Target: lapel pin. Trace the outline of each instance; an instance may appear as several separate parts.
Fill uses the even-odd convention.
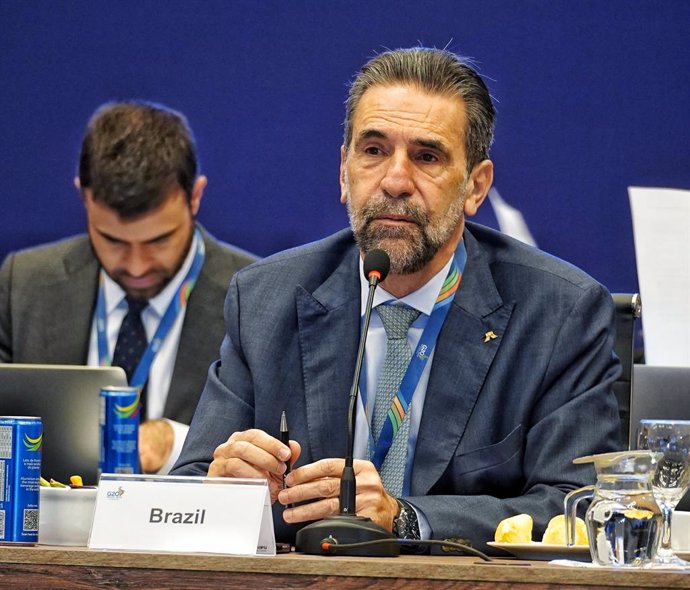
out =
[[[486,343],[498,337],[493,331],[489,331],[485,333],[483,342]]]

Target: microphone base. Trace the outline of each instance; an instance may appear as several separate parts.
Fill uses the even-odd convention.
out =
[[[368,518],[352,515],[334,515],[306,526],[297,532],[296,539],[296,551],[314,555],[331,555],[328,551],[322,549],[322,543],[327,542],[333,545],[355,543],[383,539],[397,539],[394,535]],[[394,543],[382,543],[377,545],[355,548],[345,548],[337,550],[337,555],[373,557],[394,557],[400,555],[400,546]]]

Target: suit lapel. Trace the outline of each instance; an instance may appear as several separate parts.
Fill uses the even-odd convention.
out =
[[[196,284],[189,298],[180,337],[171,380],[163,416],[186,424],[190,423],[204,387],[211,361],[218,358],[221,344],[226,332],[223,314],[224,302],[232,275],[250,262],[251,256],[227,250],[197,222],[197,227],[200,231],[206,248],[206,257]]]
[[[207,258],[200,274],[196,285],[188,301],[168,394],[163,415],[180,422],[190,423],[196,405],[193,401],[199,398],[209,367],[209,360],[218,356],[224,326],[222,301],[226,291],[211,279]]]
[[[512,312],[513,304],[503,302],[496,289],[487,260],[473,236],[466,229],[464,237],[468,253],[468,259],[462,281],[438,339],[425,400],[415,453],[411,489],[412,495],[425,495],[441,476],[454,455],[494,358],[500,346]],[[496,335],[496,339],[486,338],[489,332]]]
[[[296,301],[308,427],[310,444],[314,457],[342,457],[346,449],[346,432],[350,390],[356,358],[360,327],[360,288],[357,250],[353,246],[333,273],[312,293],[299,287],[296,294]]]
[[[86,364],[87,360],[92,318],[95,300],[99,266],[86,237],[63,261],[64,275],[46,288],[47,305],[42,307],[46,314],[43,348],[45,352],[45,362],[61,364]]]

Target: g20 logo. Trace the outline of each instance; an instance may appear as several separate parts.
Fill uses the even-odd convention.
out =
[[[116,491],[108,491],[105,496],[109,499],[116,500],[120,499],[125,493],[125,491],[120,485]]]

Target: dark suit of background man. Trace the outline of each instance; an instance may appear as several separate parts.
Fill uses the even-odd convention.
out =
[[[107,357],[113,358],[121,323],[130,308],[125,296],[148,305],[140,312],[147,340],[151,340],[182,283],[198,275],[186,305],[170,315],[169,330],[149,369],[142,369],[146,386],[147,418],[140,429],[140,454],[143,470],[167,472],[178,455],[210,366],[223,336],[222,305],[231,275],[255,259],[246,253],[219,242],[194,223],[208,179],[197,175],[197,158],[193,136],[183,115],[160,105],[134,102],[103,105],[92,117],[83,140],[77,184],[86,212],[88,234],[8,255],[0,270],[0,362],[108,365]],[[98,335],[99,293],[103,295],[104,330]]]
[[[621,369],[612,351],[614,310],[608,291],[575,267],[485,227],[465,221],[483,203],[493,179],[493,164],[488,158],[493,132],[494,109],[485,83],[465,62],[447,51],[417,48],[383,53],[364,66],[353,83],[347,103],[345,138],[341,151],[341,201],[348,206],[351,228],[323,240],[270,257],[234,275],[225,307],[226,333],[218,363],[211,370],[175,472],[230,476],[260,476],[269,478],[278,538],[291,538],[298,525],[338,512],[339,479],[345,450],[348,398],[359,337],[366,282],[360,269],[362,254],[379,247],[389,252],[392,270],[379,289],[367,347],[356,438],[357,511],[402,537],[463,538],[482,548],[500,520],[520,512],[533,515],[538,540],[549,518],[561,512],[564,495],[571,489],[594,481],[590,467],[572,465],[574,457],[617,449],[619,422],[611,386]],[[382,306],[402,303],[422,311],[407,334],[416,358],[427,361],[396,436],[407,433],[397,451],[402,453],[403,486],[395,477],[395,465],[386,473],[387,454],[379,472],[374,465],[385,426],[370,433],[369,418],[376,413],[378,376],[383,377],[387,345]],[[416,349],[418,339],[433,343],[424,332],[451,286],[458,283],[454,263],[462,277],[433,349]],[[288,412],[291,439],[289,448],[277,440],[281,410]],[[283,490],[280,481],[287,460],[296,463]]]

